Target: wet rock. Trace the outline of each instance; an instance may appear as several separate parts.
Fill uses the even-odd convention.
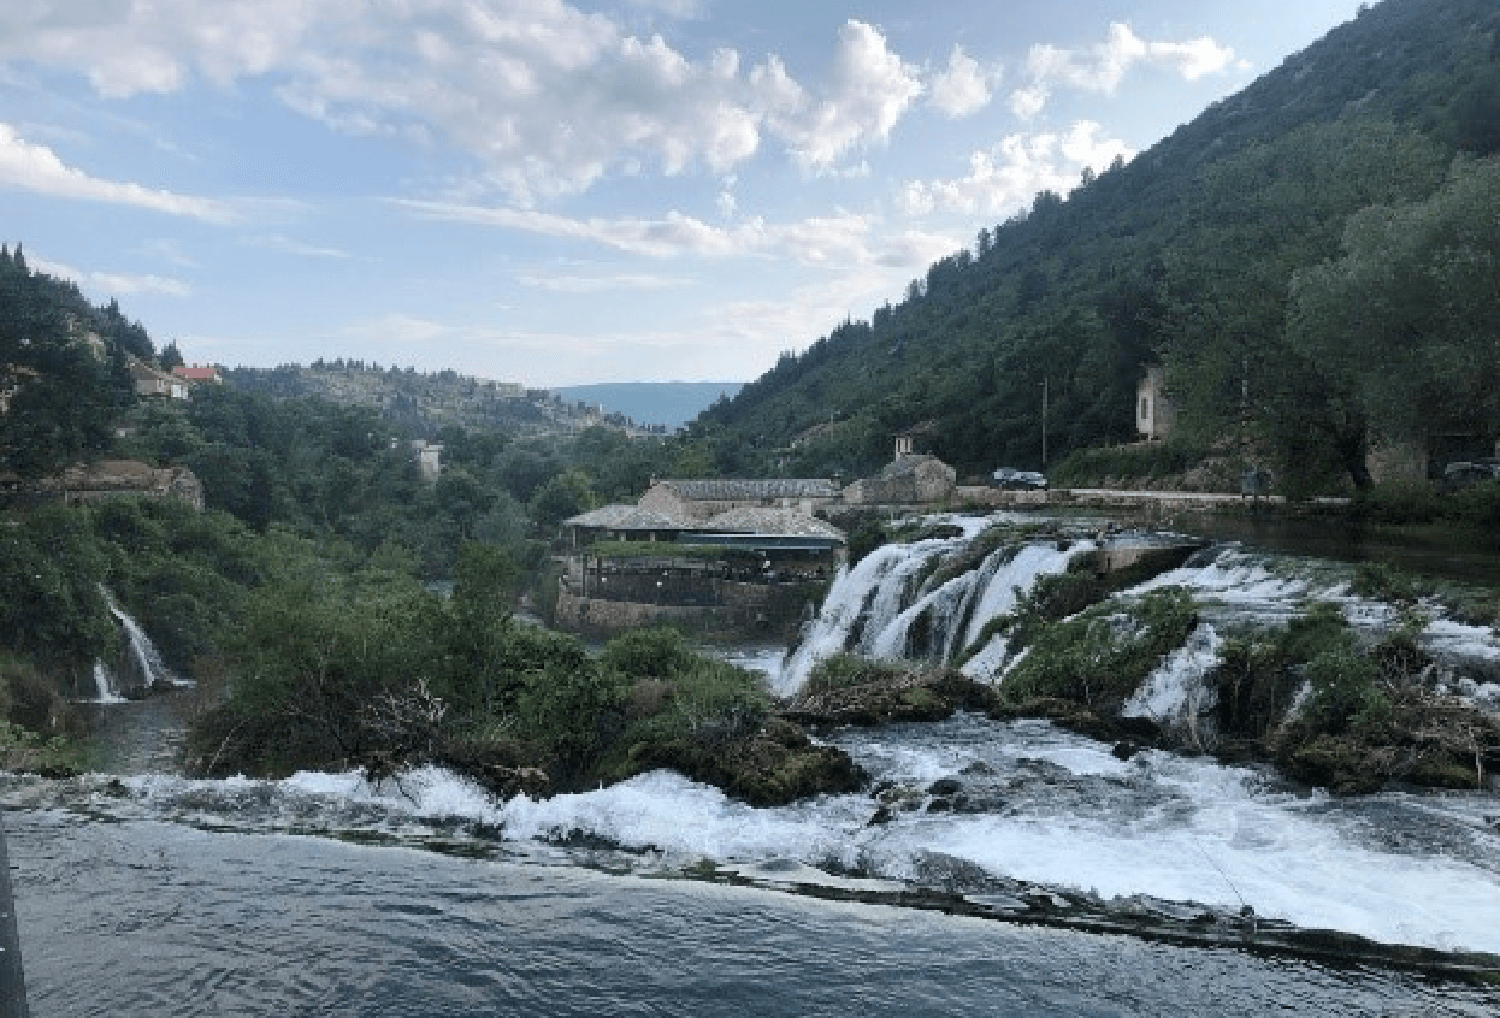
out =
[[[1141,751],[1142,747],[1130,740],[1122,740],[1114,745],[1111,752],[1114,757],[1122,761],[1128,761],[1136,754]]]
[[[927,790],[928,794],[935,796],[950,796],[962,789],[962,784],[954,778],[944,778],[932,783]]]
[[[968,776],[988,776],[998,773],[995,768],[983,761],[974,761],[961,769],[959,773]]]

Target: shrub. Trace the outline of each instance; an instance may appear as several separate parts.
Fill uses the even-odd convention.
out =
[[[1387,601],[1408,602],[1417,600],[1422,592],[1415,577],[1388,562],[1362,562],[1357,565],[1352,589],[1355,594],[1362,597]]]
[[[1351,648],[1339,648],[1321,652],[1308,663],[1306,674],[1313,690],[1304,710],[1304,716],[1310,724],[1329,734],[1338,735],[1348,731],[1371,732],[1391,718],[1392,710],[1390,699],[1378,686],[1379,670],[1375,662]]]
[[[906,673],[907,669],[898,663],[874,660],[851,654],[838,654],[818,662],[808,677],[804,689],[806,695],[817,695],[840,689],[872,684],[893,682]]]

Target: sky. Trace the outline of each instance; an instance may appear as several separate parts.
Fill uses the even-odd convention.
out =
[[[937,260],[1026,207],[1042,188],[1067,194],[1084,171],[1129,158],[1358,13],[1357,0],[631,0],[32,0],[0,4],[0,241],[22,243],[31,268],[72,279],[97,303],[114,299],[162,345],[175,340],[188,362],[263,367],[339,356],[546,387],[607,381],[750,380],[847,318],[864,319]]]

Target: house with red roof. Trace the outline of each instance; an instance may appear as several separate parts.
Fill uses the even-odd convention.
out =
[[[222,379],[215,365],[178,365],[172,369],[172,374],[190,383],[203,383],[222,384]]]

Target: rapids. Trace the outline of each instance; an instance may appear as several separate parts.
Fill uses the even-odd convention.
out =
[[[1054,902],[1063,916],[1264,923],[1268,928],[1337,930],[1379,944],[1500,953],[1500,797],[1493,792],[1393,792],[1344,800],[1286,783],[1268,771],[1150,750],[1119,761],[1107,746],[1036,721],[998,722],[962,713],[944,722],[841,731],[828,736],[874,777],[874,794],[827,796],[775,809],[753,809],[673,773],[657,771],[599,791],[498,803],[471,782],[430,767],[373,785],[358,774],[298,774],[284,780],[190,780],[164,764],[177,735],[166,698],[94,708],[116,762],[77,779],[0,776],[28,977],[36,1014],[845,1013],[1162,1014],[1492,1014],[1495,994],[1375,968],[1331,969],[1293,958],[952,917],[905,908],[817,900],[846,891],[893,902],[912,890],[961,895],[1004,911],[1023,897]],[[792,692],[821,658],[846,649],[954,660],[1042,574],[1062,570],[1089,540],[1001,545],[936,583],[933,569],[963,552],[983,526],[965,520],[963,536],[881,547],[839,578],[795,651],[743,647],[727,656],[764,671],[773,690]],[[1129,710],[1193,725],[1207,707],[1200,678],[1214,663],[1225,626],[1290,619],[1314,599],[1337,601],[1355,625],[1373,631],[1393,623],[1394,608],[1351,595],[1347,567],[1221,545],[1117,598],[1175,583],[1192,589],[1205,621],[1140,687]],[[1431,652],[1465,663],[1470,702],[1490,704],[1500,649],[1494,631],[1444,618],[1437,610],[1420,637]],[[982,647],[974,674],[1004,682],[1003,640]]]

